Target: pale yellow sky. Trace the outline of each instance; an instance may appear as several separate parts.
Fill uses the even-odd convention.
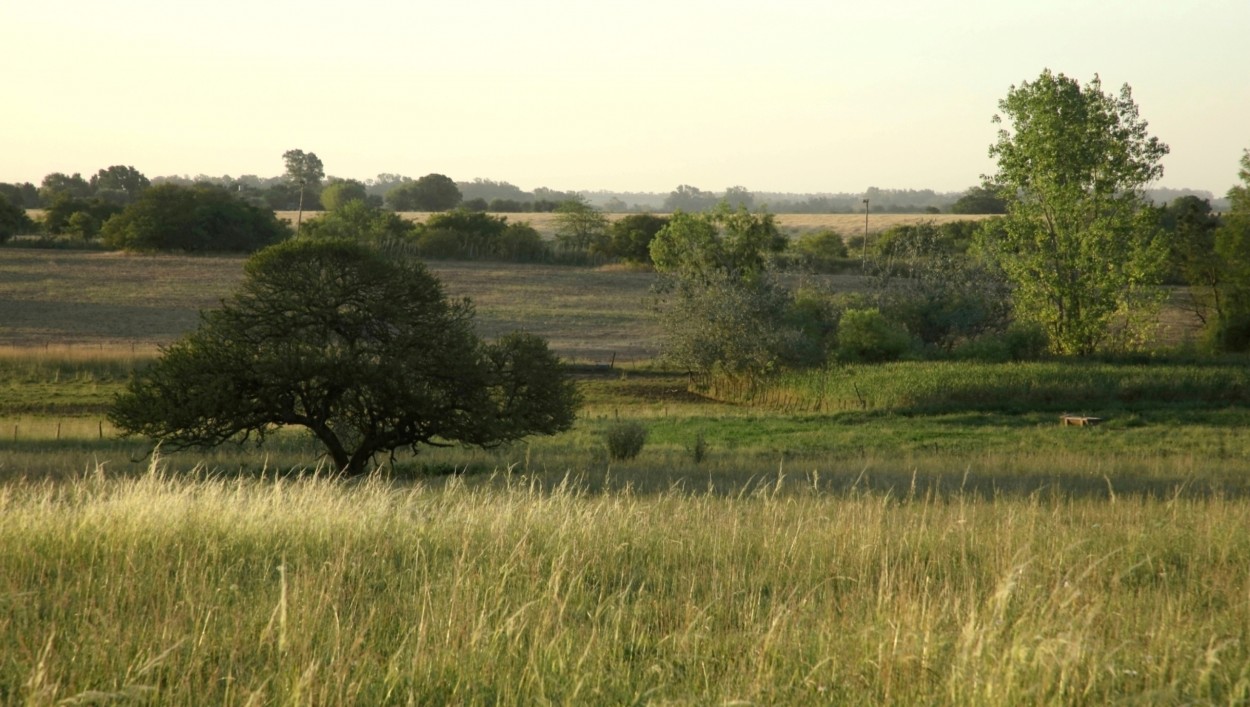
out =
[[[985,152],[996,134],[991,119],[1010,85],[1035,78],[1046,67],[1086,81],[1099,72],[1108,91],[1128,82],[1152,133],[1171,146],[1161,186],[1207,189],[1221,196],[1234,182],[1241,150],[1250,146],[1249,2],[1242,0],[1155,1],[885,0],[879,2],[692,0],[601,2],[464,0],[454,2],[219,0],[212,2],[54,0],[0,4],[0,65],[6,66],[0,136],[0,181],[38,181],[51,171],[92,173],[111,164],[131,164],[146,174],[277,175],[285,149],[317,152],[330,175],[366,179],[383,172],[506,180],[525,188],[602,189],[665,192],[684,182],[710,191],[740,184],[757,191],[856,192],[869,186],[959,191],[993,168]]]

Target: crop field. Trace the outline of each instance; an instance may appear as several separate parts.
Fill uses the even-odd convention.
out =
[[[585,404],[571,431],[488,450],[454,448],[399,454],[365,480],[335,479],[310,436],[282,430],[259,444],[179,451],[116,435],[103,414],[127,378],[240,282],[242,258],[127,255],[0,248],[0,646],[0,704],[535,704],[1246,704],[1250,699],[1250,385],[1245,360],[999,364],[948,362],[833,368],[750,387],[689,379],[650,363],[662,340],[646,304],[651,274],[540,265],[434,262],[430,266],[453,295],[473,297],[485,336],[519,327],[549,337],[562,356],[595,365],[577,369]],[[642,422],[649,436],[638,458],[615,462],[605,453],[605,432],[620,420]],[[1064,412],[1102,417],[1096,428],[1059,427]],[[840,275],[830,286],[853,289],[859,280]]]

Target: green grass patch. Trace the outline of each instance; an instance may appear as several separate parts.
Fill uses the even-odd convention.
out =
[[[715,378],[704,383],[699,390],[716,399],[766,408],[828,412],[857,410],[932,413],[963,411],[998,411],[1011,413],[1050,412],[1090,412],[1113,410],[1150,410],[1165,406],[1219,407],[1250,404],[1250,368],[1244,361],[1199,363],[1148,363],[1132,364],[1074,360],[1042,362],[990,363],[947,361],[859,365],[789,373],[760,382]]]

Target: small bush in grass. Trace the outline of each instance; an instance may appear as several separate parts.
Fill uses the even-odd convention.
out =
[[[614,460],[627,460],[635,458],[644,447],[648,433],[646,427],[641,423],[636,421],[616,422],[608,428],[606,434],[606,439],[609,455]]]
[[[843,314],[838,325],[836,355],[842,362],[862,363],[892,361],[901,358],[913,345],[907,332],[896,324],[890,321],[877,309],[848,309]]]
[[[700,464],[706,459],[708,451],[708,446],[704,434],[699,432],[689,450],[691,457],[695,464]]]
[[[1033,323],[1014,322],[1004,332],[988,334],[969,340],[957,348],[954,353],[958,359],[992,362],[1025,361],[1042,359],[1048,350],[1048,339],[1041,327]]]
[[[1044,329],[1039,324],[1028,322],[1015,322],[1008,327],[1003,336],[1008,352],[1012,360],[1019,361],[1040,359],[1046,354],[1049,348],[1049,339]]]

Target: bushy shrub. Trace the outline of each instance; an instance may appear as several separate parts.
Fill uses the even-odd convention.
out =
[[[371,205],[362,199],[354,199],[315,219],[302,223],[301,236],[313,238],[340,238],[365,242],[381,243],[410,238],[415,230],[413,224],[396,214]]]
[[[846,263],[848,256],[847,246],[841,235],[831,229],[817,232],[806,233],[795,242],[791,249],[798,265],[822,272],[834,272],[841,269]]]
[[[1237,312],[1212,320],[1209,324],[1205,334],[1207,344],[1214,352],[1244,352],[1250,349],[1250,313]]]
[[[494,260],[525,262],[540,260],[548,255],[549,250],[538,231],[525,222],[508,223],[507,218],[460,208],[452,211],[432,215],[418,230],[417,239],[418,251],[422,257],[451,259]]]
[[[953,353],[957,359],[991,362],[1024,361],[1041,359],[1046,354],[1049,344],[1044,329],[1035,323],[1027,322],[1013,322],[1005,330],[986,334],[966,341],[956,348]]]
[[[911,338],[904,329],[890,321],[878,309],[850,309],[843,312],[838,326],[836,354],[838,360],[850,363],[862,363],[892,361],[901,358],[912,346]]]
[[[610,226],[611,240],[611,255],[631,262],[651,264],[650,246],[655,237],[669,222],[668,218],[645,213],[629,215],[614,222]]]
[[[894,228],[883,235],[878,247],[881,254],[868,262],[867,269],[874,277],[874,287],[879,308],[886,318],[902,326],[926,346],[949,352],[962,343],[990,333],[1003,331],[1009,322],[1011,310],[1010,290],[1002,274],[990,265],[960,251],[960,245],[956,237],[931,223]]]
[[[106,247],[137,251],[179,250],[184,251],[254,251],[283,240],[290,235],[290,228],[276,218],[272,211],[260,208],[244,201],[222,187],[203,185],[188,188],[172,184],[164,184],[147,189],[123,211],[107,220],[100,234]]]
[[[637,457],[644,447],[648,434],[648,429],[641,423],[636,421],[615,422],[606,430],[605,437],[607,446],[610,457],[615,460],[628,460]]]
[[[416,241],[418,252],[422,258],[445,259],[451,259],[463,257],[463,250],[460,236],[455,232],[444,229],[427,229],[421,231]]]
[[[708,446],[704,433],[698,432],[692,444],[688,449],[692,460],[696,464],[700,464],[707,458],[708,450]]]
[[[841,307],[832,295],[809,289],[801,289],[796,292],[784,313],[781,330],[793,333],[781,352],[782,362],[791,367],[820,366],[826,361],[835,340]]]
[[[528,262],[542,259],[547,254],[547,247],[538,231],[526,222],[509,223],[506,229],[499,236],[492,251],[494,255],[503,260],[521,262]]]
[[[1007,346],[1007,350],[1011,359],[1017,361],[1041,359],[1047,353],[1050,343],[1045,331],[1040,325],[1030,322],[1013,322],[1006,330],[1003,336]]]

